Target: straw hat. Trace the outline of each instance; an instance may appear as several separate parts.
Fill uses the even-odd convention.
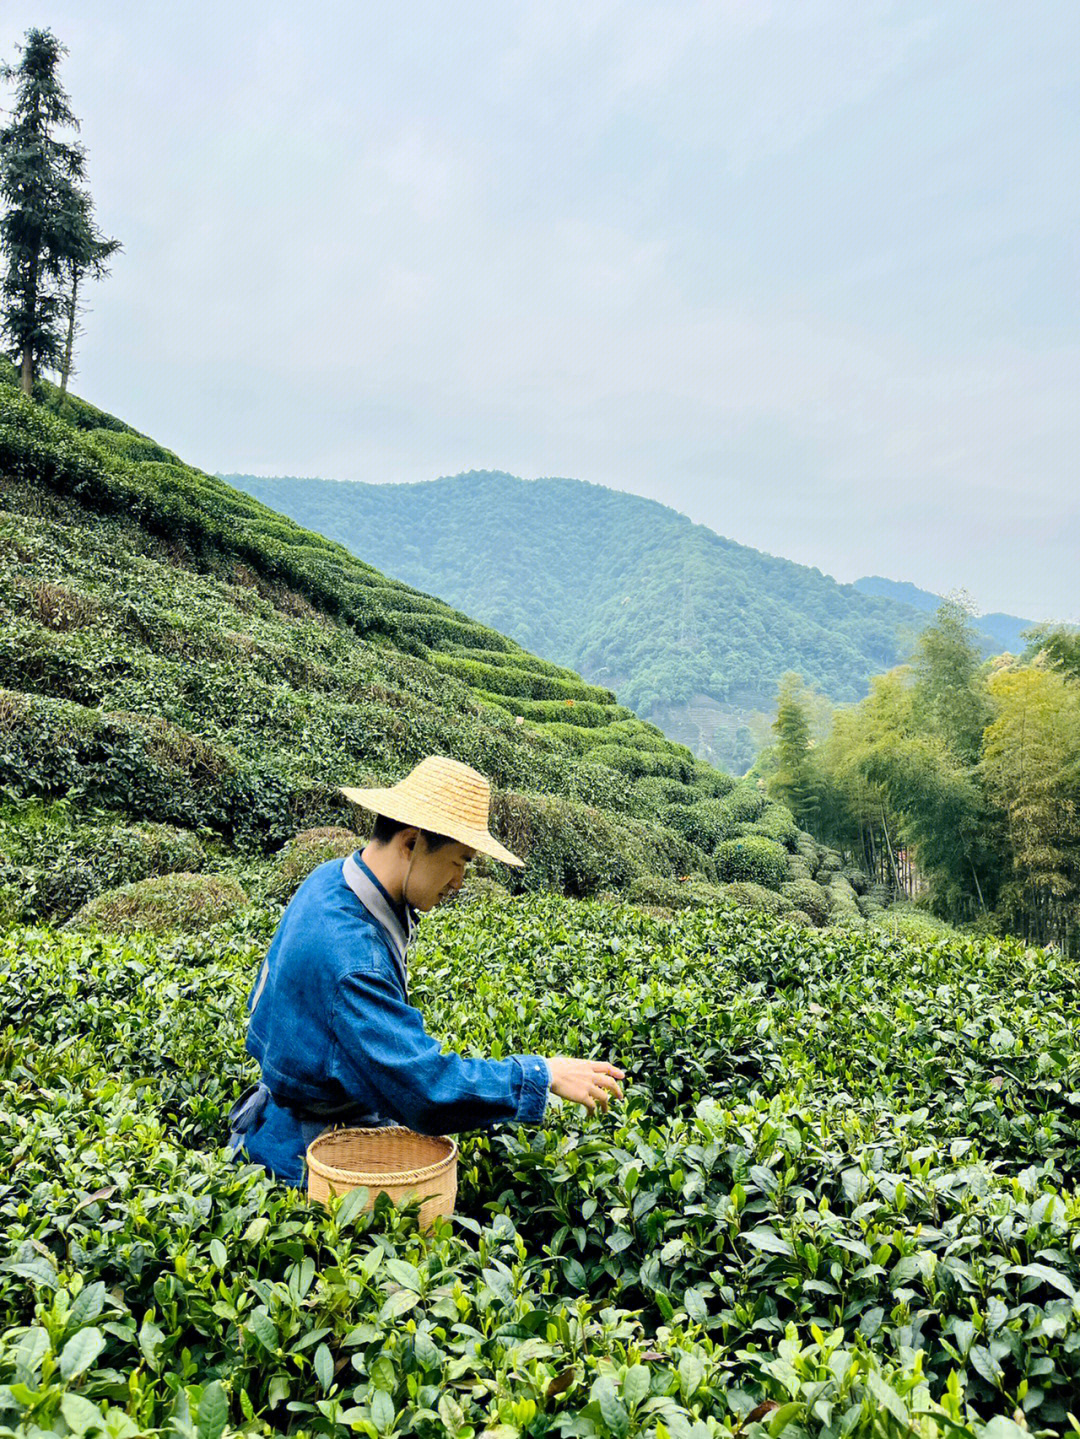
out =
[[[377,814],[450,838],[512,866],[523,867],[524,862],[499,843],[488,831],[490,786],[482,774],[461,762],[442,756],[429,756],[423,760],[402,780],[392,787],[358,789],[341,787],[341,792],[351,801]]]

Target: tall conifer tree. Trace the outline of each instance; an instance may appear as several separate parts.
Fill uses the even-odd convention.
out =
[[[20,366],[22,392],[32,396],[35,375],[41,367],[58,368],[62,362],[65,268],[76,262],[85,265],[92,248],[85,197],[79,186],[84,177],[85,154],[81,145],[56,138],[59,129],[80,127],[56,75],[59,62],[67,48],[48,30],[30,29],[17,66],[3,65],[0,75],[17,88],[12,121],[0,131],[0,196],[5,208],[0,221],[0,246],[5,264],[0,290],[0,313],[9,356]]]

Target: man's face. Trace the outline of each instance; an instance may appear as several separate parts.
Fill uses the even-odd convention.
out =
[[[430,910],[441,901],[459,890],[464,879],[468,862],[475,856],[476,851],[456,841],[451,842],[433,851],[428,850],[423,835],[417,835],[416,851],[407,885],[407,900],[417,909],[423,912]]]

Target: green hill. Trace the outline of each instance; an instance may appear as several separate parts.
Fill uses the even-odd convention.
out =
[[[239,856],[266,856],[298,833],[357,824],[337,784],[393,781],[428,752],[444,752],[479,767],[496,785],[493,827],[529,863],[520,875],[489,868],[501,882],[580,895],[616,891],[666,905],[715,894],[717,884],[759,885],[773,898],[738,890],[732,896],[791,910],[779,889],[822,863],[820,849],[750,783],[738,784],[617,704],[612,693],[535,656],[493,630],[381,573],[342,548],[205,474],[108,415],[72,399],[60,416],[0,385],[0,749],[4,807],[0,828],[0,916],[65,915],[111,886],[164,873],[236,868]],[[193,902],[190,892],[174,885],[176,904]]]
[[[768,742],[778,681],[793,669],[837,703],[855,702],[867,693],[869,678],[904,660],[928,616],[891,598],[868,596],[813,569],[738,544],[652,500],[565,478],[525,481],[500,473],[471,473],[420,484],[384,485],[232,475],[224,478],[309,527],[335,539],[383,570],[459,606],[527,647],[612,688],[623,702],[705,757],[730,769],[738,764],[736,739],[740,725],[747,725],[757,746]]]

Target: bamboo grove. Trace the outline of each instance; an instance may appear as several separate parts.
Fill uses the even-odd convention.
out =
[[[759,763],[772,793],[790,806],[800,825],[909,897],[920,895],[938,916],[992,933],[1009,933],[1074,954],[1080,944],[1080,635],[1043,626],[1029,632],[1025,653],[979,661],[969,612],[962,598],[949,597],[920,638],[912,661],[873,679],[869,695],[857,705],[831,710],[793,674],[786,676],[778,695],[776,742]]]

